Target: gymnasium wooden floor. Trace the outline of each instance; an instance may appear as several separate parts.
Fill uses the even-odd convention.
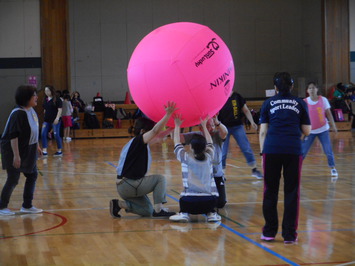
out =
[[[110,199],[117,198],[115,183],[115,169],[121,148],[129,139],[99,139],[75,140],[70,143],[64,143],[64,158],[49,157],[38,161],[38,166],[43,176],[39,175],[35,196],[34,205],[45,210],[43,214],[31,215],[19,215],[0,218],[0,265],[216,265],[355,265],[355,132],[341,132],[331,135],[339,176],[338,180],[332,180],[326,160],[319,143],[315,143],[304,163],[302,179],[298,244],[285,246],[279,233],[275,242],[267,243],[259,241],[263,220],[261,208],[263,188],[263,182],[251,177],[251,172],[234,140],[231,140],[231,147],[226,171],[228,203],[221,213],[222,223],[206,223],[204,216],[194,216],[192,222],[187,224],[174,223],[163,219],[143,218],[123,212],[123,219],[114,219],[110,216],[108,207]],[[180,166],[174,156],[172,143],[169,138],[165,144],[156,144],[152,147],[153,161],[151,172],[164,174],[167,178],[168,208],[177,212],[179,193],[182,188]],[[17,212],[20,208],[25,177],[22,177],[12,196],[9,207]],[[259,153],[257,134],[248,134],[256,155]],[[283,194],[280,190],[279,213],[281,219],[283,204]],[[0,188],[2,189],[6,176],[4,171],[0,171]],[[55,153],[55,144],[52,140],[49,149],[50,154]]]

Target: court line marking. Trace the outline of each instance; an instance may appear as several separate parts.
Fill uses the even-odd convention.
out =
[[[235,234],[239,236],[257,246],[268,252],[273,255],[282,260],[292,265],[296,266],[300,265],[294,262],[266,247],[251,239],[244,235],[240,233],[228,226],[222,223],[221,222],[221,226],[225,228]],[[169,194],[167,194],[167,196],[174,200],[178,202],[179,200],[171,195]],[[107,162],[110,165],[116,167],[114,164]]]
[[[0,237],[0,240],[5,239],[9,239],[18,237],[29,236],[45,232],[50,231],[57,228],[61,227],[67,223],[67,218],[61,215],[54,213],[52,213],[45,211],[44,210],[43,214],[48,214],[56,216],[60,218],[61,220],[62,221],[58,224],[52,227],[38,231],[34,232],[32,232],[20,235]],[[36,215],[35,213],[34,215]]]
[[[221,226],[225,228],[231,232],[235,234],[253,244],[266,251],[280,259],[292,265],[296,266],[300,265],[290,260],[274,251],[253,240],[241,233],[226,225],[222,223],[221,222]]]
[[[253,244],[259,247],[273,255],[282,260],[292,265],[300,265],[292,261],[272,250],[253,240],[241,233],[222,223],[220,225],[228,230],[233,233],[244,239]],[[179,200],[171,195],[169,194],[167,194],[167,196],[174,200],[178,202]],[[116,168],[116,165],[112,164],[114,163],[106,162],[110,165]],[[227,164],[228,165],[237,168],[241,168],[236,166]],[[320,201],[318,200],[304,200],[307,201]],[[323,201],[329,201],[327,200],[320,200]],[[347,199],[350,200],[354,200],[352,199]]]
[[[290,260],[274,251],[270,249],[255,241],[250,238],[226,225],[223,223],[220,224],[220,225],[231,232],[253,244],[259,247],[273,255],[282,260],[292,265],[296,266],[300,264],[298,264]],[[176,198],[168,194],[166,195],[177,202],[180,201]]]
[[[225,164],[228,166],[230,166],[236,168],[242,168],[240,167],[235,165],[229,164]],[[246,168],[248,167],[243,167]]]
[[[345,264],[339,264],[335,266],[342,266],[351,265],[355,265],[355,261],[351,261],[353,262],[343,263]]]

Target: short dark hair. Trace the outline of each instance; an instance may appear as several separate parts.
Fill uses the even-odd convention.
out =
[[[32,86],[28,85],[22,85],[18,87],[15,93],[15,100],[17,105],[25,107],[28,105],[30,100],[31,100],[32,96],[34,96],[36,92],[36,88]]]
[[[134,135],[134,136],[138,136],[141,132],[142,129],[146,132],[150,130],[154,127],[155,124],[156,123],[148,118],[142,117],[140,118],[139,118],[135,121],[134,128],[133,126],[128,129],[128,131],[131,135],[132,132]]]
[[[276,72],[273,79],[274,83],[275,87],[276,86],[280,93],[285,93],[290,92],[291,88],[294,83],[293,79],[292,79],[290,74],[287,72]]]

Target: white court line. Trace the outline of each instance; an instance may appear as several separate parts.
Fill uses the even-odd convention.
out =
[[[113,176],[117,175],[116,172],[108,173],[101,173],[85,172],[71,172],[55,171],[47,171],[39,169],[42,173],[48,173],[65,174],[72,174],[79,175],[77,174],[90,175],[111,175],[109,176],[115,175]]]
[[[355,265],[355,261],[351,261],[353,262],[343,263],[345,264],[339,264],[335,266],[340,266],[351,265]]]
[[[230,166],[236,168],[242,168],[234,165],[228,164],[227,164],[225,165]]]
[[[300,202],[321,202],[338,201],[354,201],[355,199],[355,198],[352,198],[348,199],[330,199],[320,200],[322,199],[314,200],[300,200]],[[262,204],[263,202],[261,201],[259,202],[246,202],[232,203],[228,202],[227,205],[240,205],[257,204]],[[278,203],[282,203],[284,201],[280,200],[279,199]]]

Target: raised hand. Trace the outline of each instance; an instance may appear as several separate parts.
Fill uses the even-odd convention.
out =
[[[183,122],[182,117],[182,115],[180,114],[176,114],[174,117],[175,127],[180,127]]]
[[[177,110],[176,105],[176,103],[171,101],[168,101],[167,105],[164,105],[165,110],[168,115],[170,115],[175,111]]]

